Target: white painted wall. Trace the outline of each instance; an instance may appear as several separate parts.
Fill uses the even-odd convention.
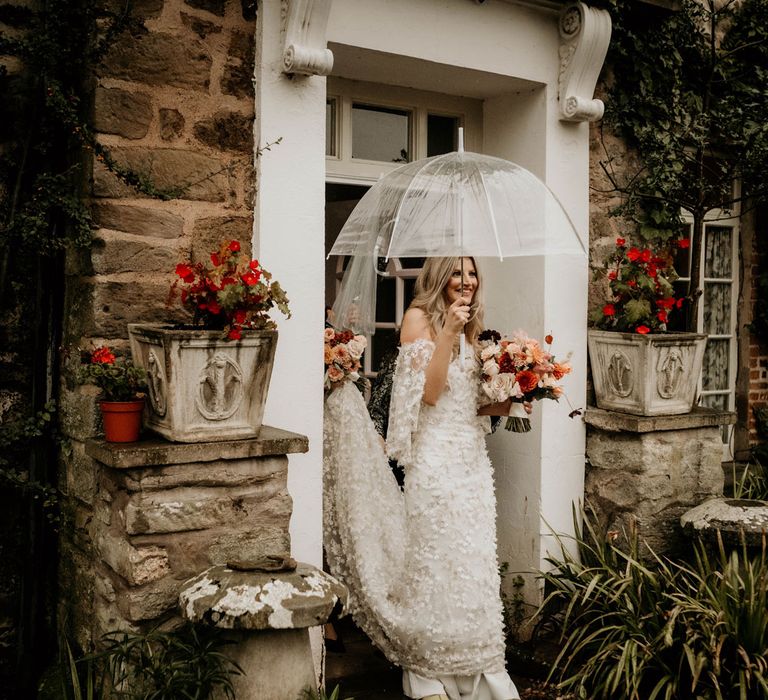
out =
[[[284,287],[289,297],[292,318],[286,322],[278,313],[279,338],[274,370],[265,413],[265,423],[307,435],[309,439],[309,452],[305,455],[292,455],[289,462],[288,487],[294,503],[291,522],[292,554],[298,560],[322,566],[322,368],[320,364],[324,315],[325,103],[325,77],[290,77],[282,73],[282,47],[279,0],[265,0],[260,3],[256,43],[256,112],[255,141],[262,146],[282,136],[282,142],[256,160],[257,193],[255,211],[254,249],[264,265]]]
[[[340,76],[442,91],[483,100],[483,151],[519,162],[540,176],[560,198],[584,238],[588,232],[588,127],[584,124],[566,124],[558,120],[557,81],[559,67],[557,13],[503,2],[479,4],[461,0],[333,0],[327,38],[344,58],[337,69]],[[319,364],[324,294],[323,218],[325,166],[325,80],[317,77],[290,79],[280,73],[280,0],[264,0],[260,5],[257,42],[257,140],[261,145],[282,135],[283,143],[257,161],[256,251],[288,290],[295,318],[280,324],[280,342],[266,416],[267,422],[309,435],[310,454],[290,458],[289,487],[295,503],[292,522],[293,552],[299,559],[317,564],[321,561],[322,386]],[[584,430],[582,422],[568,420],[565,404],[537,406],[532,434],[524,436],[497,434],[490,442],[498,477],[500,555],[515,571],[540,567],[547,543],[542,517],[557,530],[570,531],[571,503],[583,494]],[[491,296],[488,321],[507,331],[522,327],[538,337],[553,331],[559,353],[573,349],[575,372],[567,381],[568,392],[574,405],[583,406],[586,362],[586,264],[524,259],[486,270]]]

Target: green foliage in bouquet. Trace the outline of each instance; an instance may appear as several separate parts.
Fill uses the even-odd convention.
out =
[[[616,250],[612,258],[607,261],[605,270],[597,275],[607,274],[611,296],[605,305],[590,316],[595,327],[607,330],[645,334],[666,331],[670,315],[681,308],[684,302],[683,298],[675,298],[673,283],[677,278],[669,253],[655,253],[647,248],[628,247],[624,238],[617,238]],[[690,243],[687,239],[680,239],[677,244],[684,249]]]
[[[117,358],[107,346],[101,346],[83,354],[79,375],[80,382],[93,384],[101,389],[103,401],[132,401],[142,397],[146,389],[146,373],[142,368],[136,367],[130,359]]]

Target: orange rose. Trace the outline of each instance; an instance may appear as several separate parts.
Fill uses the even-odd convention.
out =
[[[553,375],[556,380],[558,380],[572,371],[572,369],[570,365],[566,363],[558,363],[554,363]]]
[[[538,386],[539,378],[534,372],[528,370],[524,370],[516,374],[516,380],[520,387],[520,389],[524,394],[534,390]]]

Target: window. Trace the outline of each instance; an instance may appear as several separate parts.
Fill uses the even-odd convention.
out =
[[[700,405],[721,410],[735,410],[735,387],[737,368],[737,347],[736,324],[738,293],[738,218],[731,213],[722,210],[710,212],[706,217],[702,250],[702,286],[703,294],[699,301],[697,324],[697,331],[708,335],[700,381]],[[679,252],[676,267],[681,277],[675,284],[679,294],[683,293],[690,278],[691,252],[689,248]],[[731,444],[732,426],[723,426],[724,459],[732,459],[732,448]],[[688,235],[692,235],[690,219],[688,223]]]
[[[351,184],[372,184],[380,177],[403,163],[456,150],[458,143],[458,127],[464,126],[466,150],[480,151],[482,143],[482,101],[398,87],[329,77],[327,81],[326,136],[327,182]]]

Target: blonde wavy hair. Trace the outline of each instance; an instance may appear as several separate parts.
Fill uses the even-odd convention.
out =
[[[433,337],[436,337],[442,328],[445,314],[449,304],[446,303],[445,290],[454,271],[461,268],[461,257],[444,257],[442,258],[427,258],[415,284],[414,297],[409,308],[416,308],[422,310],[427,317]],[[464,332],[469,342],[474,344],[479,334],[483,329],[483,317],[484,307],[482,299],[482,277],[478,266],[474,258],[470,257],[475,267],[477,278],[477,287],[470,306],[470,316]]]

